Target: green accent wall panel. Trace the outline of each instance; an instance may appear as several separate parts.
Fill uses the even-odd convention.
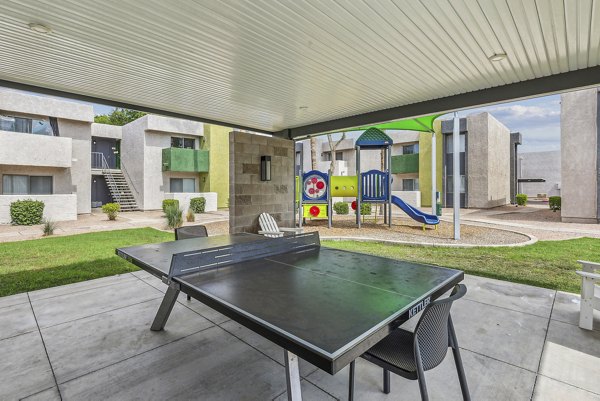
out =
[[[391,173],[396,174],[415,173],[419,172],[419,153],[413,154],[400,155],[392,156],[391,161]]]
[[[162,150],[162,171],[185,172],[209,172],[209,152],[206,150],[200,150],[177,148],[166,148]]]

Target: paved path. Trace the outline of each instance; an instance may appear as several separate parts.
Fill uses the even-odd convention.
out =
[[[190,400],[284,400],[286,387],[282,352],[280,348],[196,301],[187,301],[181,297],[164,332],[151,332],[149,328],[166,286],[145,272],[140,272],[111,277],[0,298],[0,400],[55,400]],[[595,331],[585,331],[577,327],[579,297],[572,294],[466,275],[467,294],[452,310],[472,398],[476,400],[600,400],[600,315],[596,315]],[[361,400],[419,400],[417,383],[392,375],[392,393],[387,396],[381,392],[381,370],[360,359],[357,364],[356,399]],[[333,377],[302,361],[301,365],[302,387],[306,400],[346,399],[348,373],[346,369]],[[460,399],[460,391],[452,358],[448,356],[441,366],[426,374],[432,400]]]

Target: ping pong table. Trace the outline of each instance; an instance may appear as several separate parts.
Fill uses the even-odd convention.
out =
[[[118,255],[159,278],[168,286],[163,300],[151,326],[152,330],[163,330],[180,291],[187,294],[282,347],[285,354],[288,400],[301,400],[298,357],[333,375],[347,365],[354,367],[353,361],[403,323],[463,279],[464,275],[462,271],[321,247],[318,233],[308,233],[275,238],[269,238],[252,234],[237,234],[190,239],[116,249]]]

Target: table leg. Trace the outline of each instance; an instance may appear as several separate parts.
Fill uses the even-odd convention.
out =
[[[284,355],[286,371],[287,395],[289,401],[300,401],[302,400],[298,357],[294,354],[286,350],[285,349]]]
[[[178,287],[173,286],[169,285],[155,318],[152,324],[151,329],[153,331],[159,331],[163,330],[165,325],[176,302],[180,291]]]

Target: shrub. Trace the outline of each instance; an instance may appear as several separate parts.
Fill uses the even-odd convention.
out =
[[[347,215],[349,212],[349,207],[347,203],[345,202],[336,202],[335,204],[334,202],[333,208],[336,213],[340,215]]]
[[[10,204],[10,209],[11,223],[15,225],[34,225],[39,224],[42,222],[44,206],[44,202],[30,199],[20,200],[15,201]]]
[[[102,206],[102,211],[107,215],[109,220],[116,220],[118,213],[120,210],[120,205],[117,203],[107,203]]]
[[[44,219],[43,222],[43,235],[45,236],[49,236],[54,234],[54,230],[56,229],[57,225],[53,220],[49,219]]]
[[[516,195],[516,199],[517,205],[522,206],[526,206],[528,198],[526,194],[522,194],[522,193]]]
[[[371,215],[372,211],[372,205],[369,203],[361,203],[360,212],[361,215]]]
[[[550,196],[549,199],[549,205],[550,209],[554,211],[561,210],[561,197],[559,196]]]
[[[177,207],[175,208],[179,208],[179,201],[176,199],[164,199],[162,202],[162,206],[163,212],[167,213],[166,212],[167,207],[173,205]]]
[[[180,227],[183,225],[183,213],[181,209],[179,209],[178,204],[171,204],[166,207],[165,211],[165,215],[167,220],[167,224],[168,228],[172,229]]]
[[[194,211],[190,208],[187,213],[186,216],[186,221],[189,222],[194,222],[195,220],[195,216]]]
[[[205,208],[206,200],[204,197],[198,197],[190,199],[190,209],[195,213],[203,213],[205,212]]]

